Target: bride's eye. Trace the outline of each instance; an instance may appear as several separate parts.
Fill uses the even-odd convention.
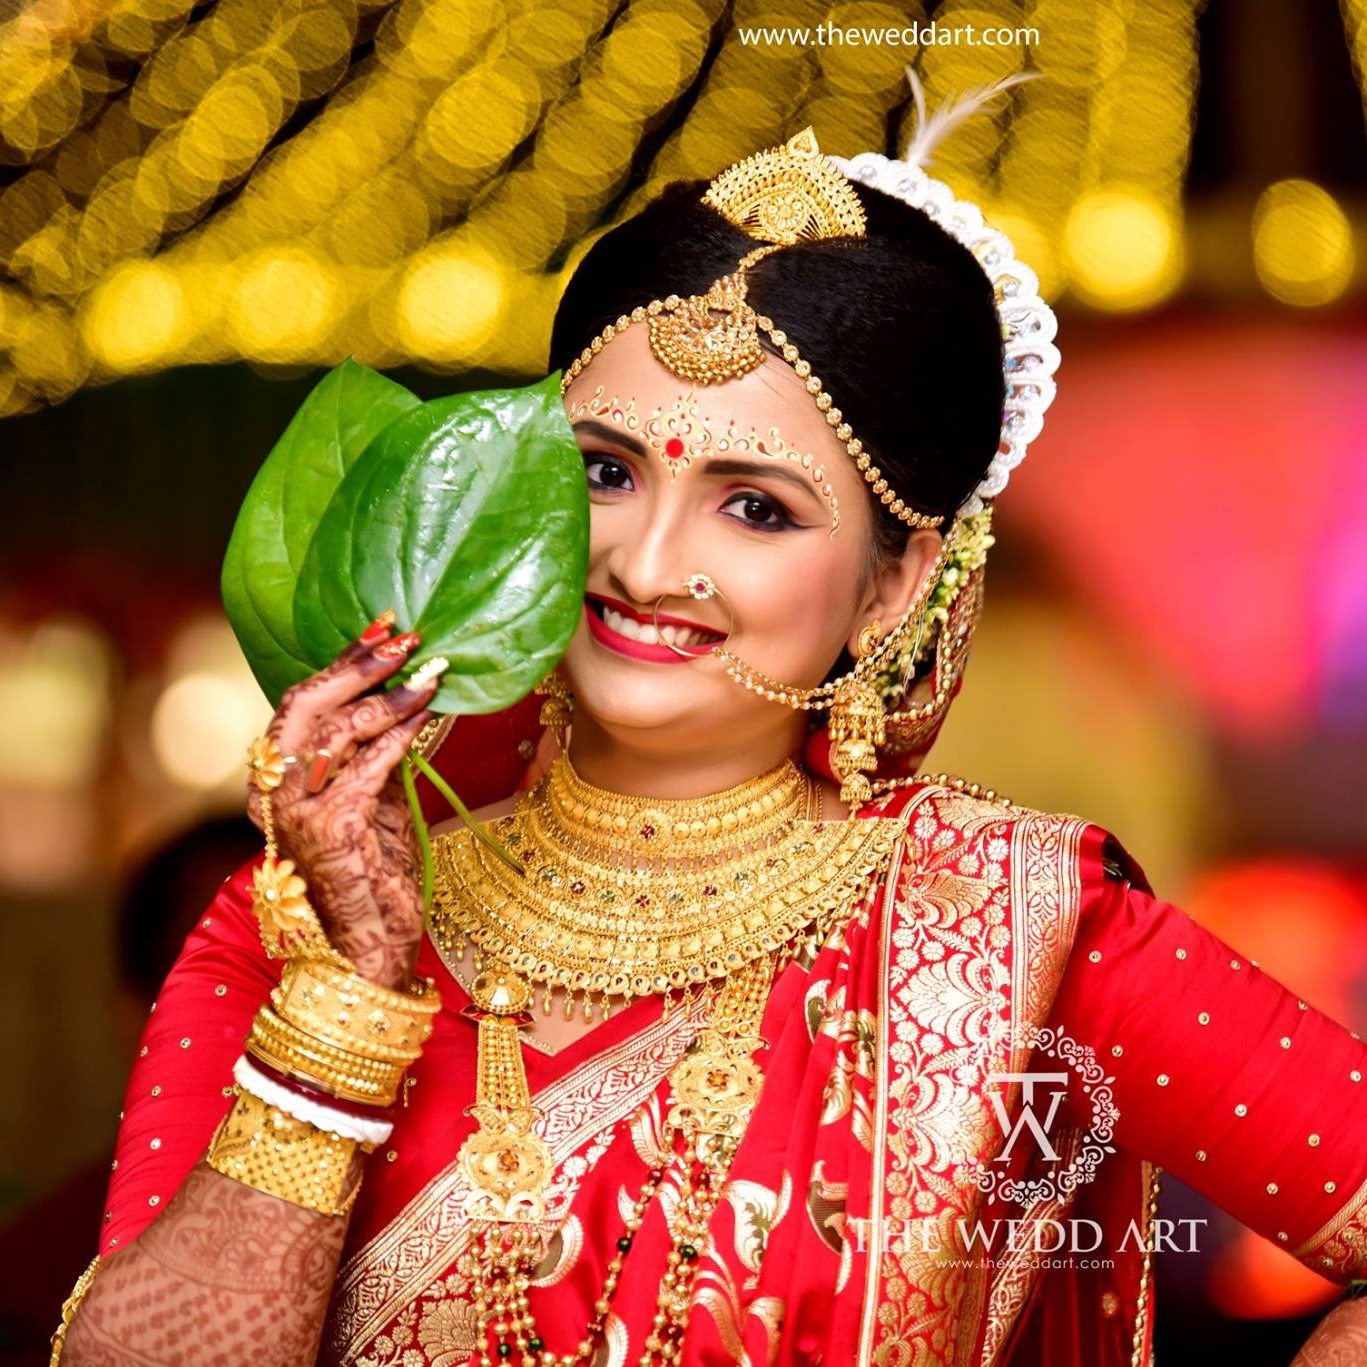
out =
[[[619,458],[601,453],[585,453],[584,457],[586,477],[591,490],[622,490],[631,488],[631,473],[626,463]]]
[[[755,529],[770,532],[782,531],[797,524],[782,503],[768,495],[752,491],[733,495],[722,507],[727,508],[738,506],[740,510],[735,516],[746,525]]]

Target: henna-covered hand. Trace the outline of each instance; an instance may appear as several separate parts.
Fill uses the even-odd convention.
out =
[[[202,1164],[195,1166],[163,1214],[127,1249],[107,1259],[73,1320],[61,1359],[63,1367],[232,1367],[295,1367],[315,1360],[347,1226],[346,1218],[323,1216],[235,1182]]]
[[[414,830],[397,767],[431,714],[424,709],[438,690],[436,679],[416,691],[403,686],[385,692],[380,687],[401,668],[418,642],[412,634],[391,638],[383,618],[344,651],[331,666],[288,690],[267,730],[285,755],[296,757],[271,799],[278,846],[307,882],[309,899],[334,946],[370,980],[394,988],[409,983],[422,932],[423,913],[419,857]],[[308,791],[316,755],[325,750],[331,752],[331,778],[317,792]],[[249,784],[248,814],[261,825],[259,796]]]

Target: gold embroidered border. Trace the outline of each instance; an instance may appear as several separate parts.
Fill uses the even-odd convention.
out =
[[[1075,934],[1082,888],[1079,855],[1084,821],[1013,811],[942,789],[927,788],[903,810],[915,851],[913,864],[894,860],[881,925],[873,1193],[887,1207],[869,1211],[869,1260],[858,1350],[860,1367],[882,1367],[883,1363],[964,1362],[976,1358],[980,1322],[988,1309],[988,1278],[943,1256],[905,1248],[882,1253],[892,1217],[915,1230],[935,1227],[942,1248],[957,1216],[970,1218],[979,1201],[960,1170],[965,1157],[991,1145],[991,1119],[982,1094],[986,1073],[1009,1063],[1015,1043],[1005,1025],[973,995],[975,982],[997,982],[1010,993],[1010,1024],[1041,1023],[1047,1016]],[[993,1333],[1004,1337],[1029,1288],[1028,1281],[1003,1289],[996,1304],[1007,1312]],[[896,1059],[905,1020],[913,1020],[922,1042]],[[976,1084],[961,1076],[966,1061],[981,1075]],[[933,1063],[917,1058],[917,1047],[933,1045]],[[918,947],[929,939],[935,952],[922,958]]]
[[[337,1281],[328,1329],[332,1357],[344,1367],[362,1353],[405,1304],[416,1299],[434,1279],[443,1275],[466,1244],[469,1228],[461,1212],[468,1190],[455,1160],[429,1182],[390,1224],[350,1258]],[[622,1119],[645,1100],[681,1055],[704,1018],[706,1007],[701,997],[693,997],[685,1007],[558,1079],[532,1099],[543,1116],[537,1128],[550,1147],[557,1165],[598,1132]]]
[[[1036,1278],[1038,1255],[1028,1248],[1023,1247],[1013,1251],[995,1267],[988,1299],[987,1323],[981,1357],[984,1367],[997,1362]],[[1067,1197],[1036,1200],[1022,1216],[1025,1222],[1058,1218],[1071,1206],[1072,1196],[1070,1192]],[[1066,1132],[1066,1138],[1058,1145],[1063,1164],[1073,1161],[1081,1142],[1081,1133],[1074,1129]]]
[[[1319,1275],[1347,1279],[1362,1275],[1367,1263],[1367,1182],[1365,1182],[1311,1238],[1294,1250],[1294,1256],[1306,1263]]]
[[[885,1190],[888,1123],[888,1054],[889,990],[891,975],[891,937],[888,932],[906,852],[905,837],[893,849],[880,912],[879,933],[879,995],[876,1013],[876,1056],[874,1066],[873,1170],[871,1180],[865,1287],[858,1344],[858,1367],[871,1367],[873,1346],[876,1338],[876,1317],[880,1298],[881,1266],[878,1250],[884,1246],[886,1239],[882,1194]],[[902,812],[909,813],[922,799],[918,797],[907,804]]]
[[[1048,1016],[1077,933],[1082,889],[1080,850],[1085,824],[1082,820],[1031,815],[1013,827],[1012,894],[1012,1025],[1042,1024]],[[998,1358],[1039,1274],[1034,1260],[1018,1254],[994,1268],[981,1361],[987,1365]],[[1025,1218],[1056,1218],[1071,1201],[1038,1202]],[[1008,1071],[1022,1072],[1032,1049],[1022,1036],[1015,1043]],[[1007,1107],[1013,1106],[1019,1087],[1013,1083]],[[1074,1144],[1081,1137],[1074,1133],[1068,1137]]]

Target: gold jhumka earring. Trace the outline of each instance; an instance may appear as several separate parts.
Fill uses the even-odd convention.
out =
[[[557,671],[552,670],[533,690],[535,694],[544,698],[539,714],[539,723],[553,732],[560,753],[564,753],[567,748],[567,729],[572,719],[573,709],[573,697],[566,683]]]

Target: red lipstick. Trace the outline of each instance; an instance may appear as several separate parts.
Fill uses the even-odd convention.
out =
[[[709,655],[717,642],[672,648],[664,644],[649,643],[627,637],[609,627],[590,602],[586,600],[585,611],[591,635],[602,646],[626,657],[660,664],[682,664]],[[602,595],[590,594],[587,599],[603,603],[626,616],[648,624],[652,618],[640,614],[617,600]],[[711,628],[662,612],[658,618],[659,626],[670,625],[704,631],[718,637],[722,635]]]

